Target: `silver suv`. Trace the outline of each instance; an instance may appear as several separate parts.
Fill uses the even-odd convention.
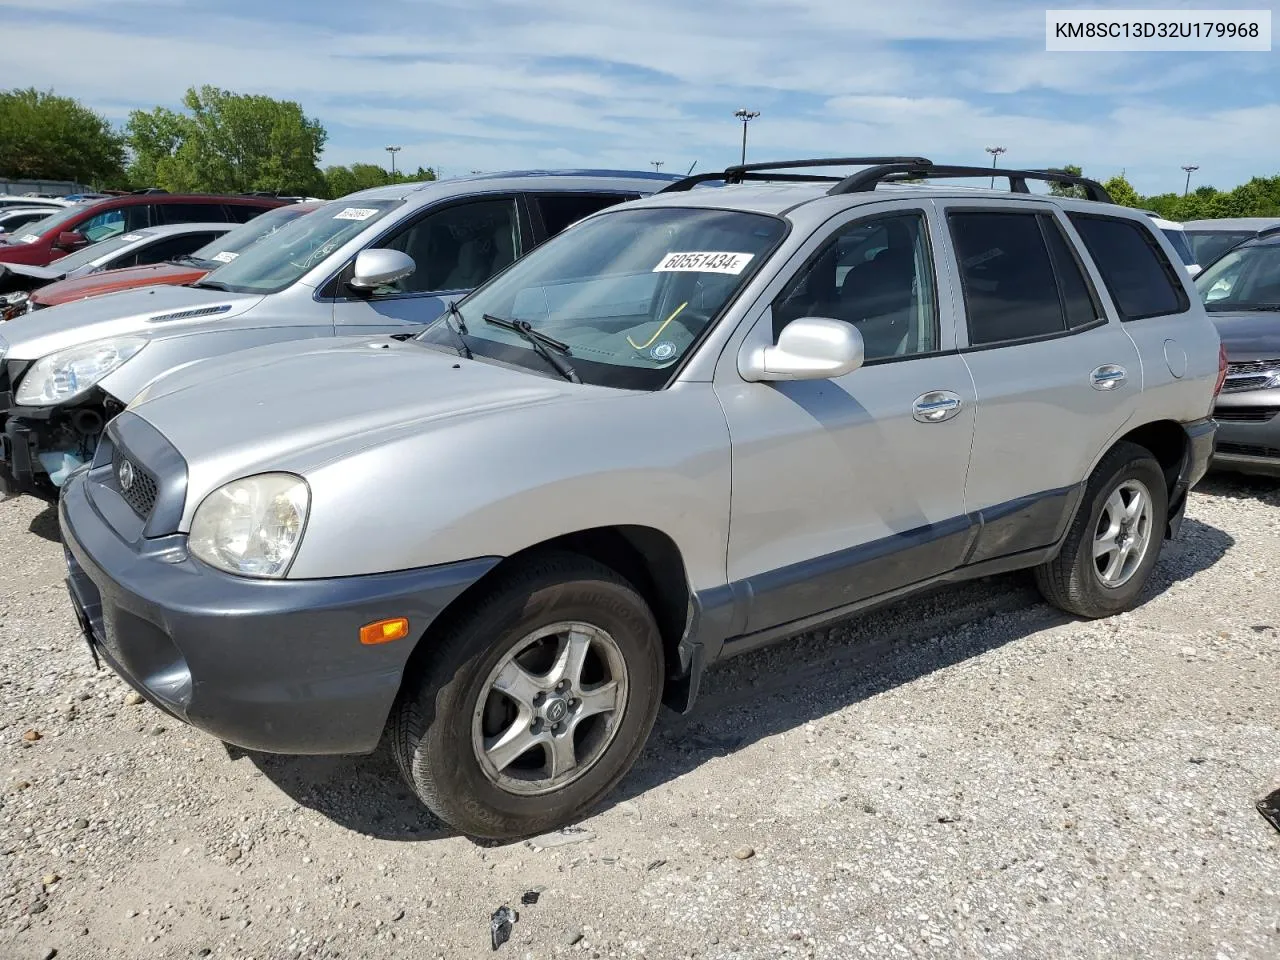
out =
[[[105,421],[122,409],[149,380],[185,363],[262,344],[348,334],[414,332],[440,315],[445,304],[503,269],[521,254],[573,222],[604,207],[652,193],[678,178],[653,172],[561,171],[505,173],[377,188],[346,196],[294,221],[237,254],[224,254],[225,263],[190,286],[155,286],[86,299],[20,317],[0,327],[0,499],[17,491],[53,499],[67,472],[91,457]]]
[[[1108,204],[1097,183],[1054,173],[1007,171],[1012,193],[898,182],[989,175],[987,168],[940,167],[920,158],[856,158],[825,163],[868,167],[843,178],[749,166],[722,172],[723,188],[694,189],[700,176],[585,219],[482,286],[413,340],[371,337],[270,346],[194,365],[153,384],[110,424],[92,465],[68,481],[59,505],[72,597],[91,650],[151,701],[185,721],[245,748],[288,753],[371,752],[386,728],[405,779],[433,812],[467,834],[509,839],[577,818],[615,785],[640,753],[661,702],[689,711],[707,664],[940,582],[1032,567],[1048,600],[1081,617],[1104,617],[1134,607],[1210,456],[1215,425],[1207,417],[1223,370],[1219,339],[1169,245],[1143,213]],[[1026,194],[1031,177],[1084,185],[1093,201]]]

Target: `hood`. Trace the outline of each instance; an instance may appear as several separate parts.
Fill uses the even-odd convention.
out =
[[[127,289],[161,284],[178,285],[190,284],[204,276],[207,271],[201,268],[163,263],[98,272],[57,282],[41,288],[30,297],[31,301],[44,306],[51,306],[71,301]]]
[[[59,261],[55,261],[53,266],[37,266],[26,264],[12,263],[0,264],[4,272],[45,280],[54,280],[65,276],[66,271],[61,269],[56,265]]]
[[[617,393],[606,388],[573,384],[490,363],[464,359],[411,342],[362,337],[274,344],[197,362],[154,381],[128,409],[150,422],[177,447],[194,472],[215,483],[267,469],[305,469],[409,431],[421,432],[433,422],[493,414],[528,405],[587,400]]]
[[[1230,361],[1241,362],[1255,360],[1280,358],[1280,309],[1272,311],[1213,312],[1209,314],[1217,329]]]
[[[261,301],[262,295],[236,294],[198,288],[156,285],[140,289],[128,290],[63,304],[57,307],[25,314],[4,325],[3,334],[9,345],[8,356],[12,359],[35,360],[61,349],[114,336],[168,332],[181,322],[195,324],[237,317]],[[193,317],[165,319],[174,314],[197,310],[209,312]]]
[[[0,264],[9,265],[46,265],[57,259],[52,253],[48,244],[40,242],[29,243],[23,242],[18,238],[30,235],[20,230],[7,240],[0,244]]]

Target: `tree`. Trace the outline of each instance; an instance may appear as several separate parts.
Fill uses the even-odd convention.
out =
[[[124,140],[103,117],[70,98],[28,88],[0,92],[0,169],[0,176],[8,178],[70,180],[98,187],[118,186],[124,181]]]
[[[136,186],[159,186],[174,191],[194,191],[222,193],[261,191],[309,195],[324,191],[324,179],[316,164],[328,135],[319,121],[305,117],[300,104],[259,95],[237,94],[210,86],[189,89],[182,102],[187,112],[181,114],[163,107],[131,113],[127,127],[134,158],[129,173]]]
[[[1103,185],[1114,202],[1121,205],[1137,208],[1144,208],[1143,199],[1122,174],[1111,177]]]
[[[330,166],[325,169],[324,174],[328,197],[337,198],[359,190],[396,183],[435,180],[437,176],[432,169],[419,167],[416,173],[408,174],[398,171],[394,175],[377,164],[356,163],[349,166]]]
[[[1048,185],[1050,193],[1055,196],[1066,197],[1087,198],[1084,188],[1073,184],[1052,182]],[[1060,172],[1079,177],[1083,175],[1082,167],[1072,164],[1066,164],[1059,168],[1050,168]]]

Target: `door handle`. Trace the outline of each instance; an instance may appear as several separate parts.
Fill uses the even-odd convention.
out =
[[[1092,372],[1090,377],[1093,388],[1099,390],[1115,390],[1127,380],[1127,370],[1122,366],[1115,364],[1105,364],[1098,367]]]
[[[915,420],[924,423],[935,423],[949,420],[959,412],[962,406],[961,398],[956,394],[950,391],[932,391],[922,395],[915,400],[913,406],[913,416]]]

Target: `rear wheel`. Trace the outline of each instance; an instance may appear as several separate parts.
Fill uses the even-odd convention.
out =
[[[1080,507],[1058,557],[1036,569],[1037,584],[1047,600],[1067,612],[1090,618],[1110,616],[1134,608],[1159,557],[1167,522],[1168,494],[1161,466],[1145,448],[1124,441],[1107,454],[1091,476]]]
[[[556,554],[504,576],[439,635],[427,638],[429,659],[416,676],[409,677],[392,720],[392,745],[401,771],[418,796],[435,814],[467,835],[511,840],[572,822],[595,804],[631,767],[647,739],[659,706],[663,668],[662,642],[652,614],[637,590],[607,567],[570,554]]]

